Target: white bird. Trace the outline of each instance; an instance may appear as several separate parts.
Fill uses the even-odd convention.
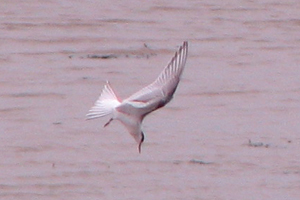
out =
[[[178,51],[154,82],[135,93],[123,101],[118,98],[115,94],[108,81],[107,82],[99,98],[91,109],[87,115],[87,119],[92,119],[110,115],[111,117],[109,121],[103,126],[106,127],[113,119],[119,120],[127,129],[134,138],[138,144],[138,150],[141,154],[141,146],[144,140],[144,134],[141,128],[142,121],[146,115],[166,105],[171,100],[180,80],[184,68],[186,63],[188,52],[188,43],[185,41]]]

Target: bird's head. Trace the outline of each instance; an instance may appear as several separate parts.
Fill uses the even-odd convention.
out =
[[[144,141],[144,134],[145,133],[141,132],[141,139],[139,143],[138,148],[139,153],[141,153],[141,146]]]

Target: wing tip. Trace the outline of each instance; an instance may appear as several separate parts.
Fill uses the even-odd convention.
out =
[[[188,48],[188,41],[186,41],[188,40],[184,41],[181,49],[179,50],[184,49],[185,49],[186,52]]]

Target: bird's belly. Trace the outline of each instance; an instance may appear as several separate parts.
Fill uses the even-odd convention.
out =
[[[130,132],[134,132],[140,129],[140,123],[141,125],[140,119],[137,118],[133,116],[119,112],[117,112],[116,119],[120,121],[128,130]]]

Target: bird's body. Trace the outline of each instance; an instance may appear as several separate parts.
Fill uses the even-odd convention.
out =
[[[187,59],[188,49],[188,43],[184,42],[170,62],[164,69],[155,81],[122,101],[118,99],[108,81],[103,90],[99,98],[91,109],[87,115],[87,119],[92,119],[110,115],[111,117],[109,121],[103,126],[107,126],[112,120],[117,119],[126,127],[128,131],[134,138],[139,145],[138,148],[141,152],[141,145],[144,140],[144,135],[141,128],[142,121],[146,115],[164,106],[172,99],[177,87]]]

